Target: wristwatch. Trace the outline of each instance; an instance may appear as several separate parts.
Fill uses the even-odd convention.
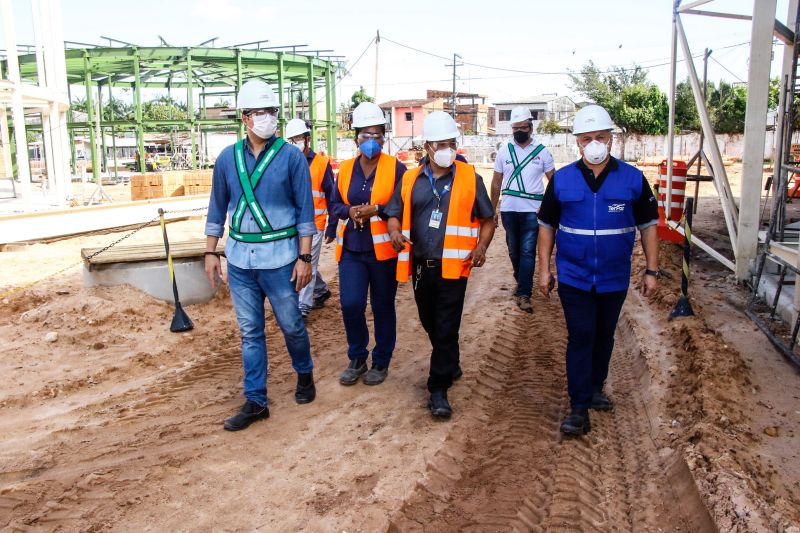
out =
[[[306,254],[299,254],[298,259],[306,263],[311,263],[312,261],[312,254],[308,253]]]
[[[645,268],[644,275],[649,275],[658,278],[660,278],[660,271],[656,270],[646,269]]]

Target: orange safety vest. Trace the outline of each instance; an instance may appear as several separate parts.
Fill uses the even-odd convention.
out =
[[[458,279],[462,277],[469,277],[472,268],[471,261],[465,261],[466,257],[477,247],[480,222],[471,216],[476,198],[476,175],[474,166],[455,160],[455,171],[446,224],[442,260],[442,277],[446,279]],[[401,193],[403,204],[402,233],[410,240],[411,222],[412,189],[418,175],[423,167],[408,170],[402,178]],[[404,250],[399,254],[396,279],[400,282],[407,282],[411,273],[411,245],[406,243]]]
[[[384,205],[389,202],[394,189],[395,181],[396,158],[385,153],[381,153],[376,171],[370,199],[370,203]],[[377,260],[385,260],[397,257],[397,252],[393,249],[389,235],[387,222],[377,216],[372,216],[370,220],[370,229]],[[354,158],[341,162],[337,184],[343,203],[349,204],[347,196],[356,159]],[[338,223],[335,255],[337,262],[341,260],[345,230],[348,222],[340,219]]]
[[[327,219],[327,203],[322,185],[323,180],[329,161],[327,156],[317,153],[310,164],[310,168],[312,192],[315,214],[315,224],[319,231],[324,231]]]

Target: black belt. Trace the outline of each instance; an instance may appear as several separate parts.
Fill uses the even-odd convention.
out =
[[[441,268],[442,264],[441,259],[430,259],[416,258],[415,256],[414,260],[415,264],[427,268]]]

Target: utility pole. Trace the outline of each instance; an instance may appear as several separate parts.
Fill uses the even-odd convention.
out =
[[[378,29],[376,33],[375,44],[375,63],[374,82],[373,97],[377,105],[378,102],[378,79],[379,57],[379,52],[380,34]]]
[[[461,56],[455,53],[453,55],[453,61],[452,65],[444,65],[447,66],[452,66],[453,69],[452,74],[452,115],[455,120],[456,118],[456,78],[457,80],[456,68],[463,65],[463,63],[459,63]]]

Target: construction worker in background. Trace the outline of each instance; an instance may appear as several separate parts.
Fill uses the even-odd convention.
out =
[[[429,410],[435,418],[449,418],[453,412],[446,395],[453,381],[461,376],[459,349],[459,332],[467,282],[472,267],[482,266],[495,229],[492,205],[482,180],[472,165],[456,161],[458,126],[449,114],[437,111],[428,115],[423,123],[424,148],[429,159],[426,165],[406,171],[386,210],[389,217],[389,229],[394,249],[400,253],[397,268],[397,280],[403,282],[413,275],[413,289],[421,322],[430,339],[432,349],[427,387],[430,393]]]
[[[213,287],[222,276],[220,258],[214,250],[227,222],[229,230],[225,251],[228,264],[227,277],[241,335],[245,402],[239,412],[224,422],[224,428],[230,431],[243,430],[255,421],[270,417],[267,402],[267,372],[268,364],[265,335],[265,297],[269,299],[275,318],[283,334],[297,379],[295,399],[298,404],[310,403],[316,398],[309,338],[298,305],[298,291],[308,284],[312,276],[312,238],[318,231],[315,224],[309,167],[301,152],[285,145],[284,139],[276,136],[279,102],[270,87],[264,81],[252,80],[242,85],[237,98],[237,109],[242,110],[242,120],[247,129],[246,137],[221,152],[215,163],[206,229],[207,243],[204,268]]]
[[[491,190],[492,202],[496,212],[495,221],[499,213],[506,235],[506,241],[516,283],[514,298],[520,310],[529,313],[533,312],[531,298],[533,289],[538,231],[537,215],[545,189],[544,176],[551,180],[555,167],[552,155],[543,145],[532,141],[532,118],[529,108],[518,106],[511,110],[511,125],[514,139],[500,148],[497,153]]]
[[[555,243],[559,294],[568,330],[566,365],[571,411],[561,425],[561,432],[571,435],[581,435],[591,430],[588,409],[611,410],[614,404],[603,391],[614,343],[614,332],[629,286],[636,227],[639,231],[647,263],[639,291],[646,298],[655,292],[658,273],[657,202],[642,172],[629,164],[610,156],[613,123],[605,108],[590,104],[575,114],[573,129],[582,158],[558,170],[548,185],[539,214],[540,233],[538,247],[540,277],[539,289],[547,297],[556,283],[550,269],[550,258]]]
[[[312,309],[321,309],[326,301],[332,294],[318,269],[328,216],[327,206],[331,199],[335,185],[334,176],[327,156],[316,153],[310,148],[310,129],[304,120],[296,118],[291,120],[286,124],[284,137],[303,152],[309,165],[311,176],[311,187],[314,205],[315,223],[318,231],[313,237],[311,250],[312,258],[312,279],[299,293],[299,305],[303,319],[307,318]]]
[[[354,385],[363,374],[363,382],[368,385],[378,385],[386,379],[396,340],[396,323],[395,300],[397,285],[395,278],[397,253],[392,247],[387,228],[385,206],[406,169],[396,158],[382,152],[385,132],[385,115],[375,103],[363,102],[353,110],[352,121],[359,153],[355,158],[341,162],[337,185],[328,211],[338,220],[336,240],[336,258],[339,264],[340,301],[348,345],[349,364],[340,377],[341,385]],[[369,334],[366,316],[368,292],[374,320],[375,345],[372,351],[372,367],[367,369]]]

